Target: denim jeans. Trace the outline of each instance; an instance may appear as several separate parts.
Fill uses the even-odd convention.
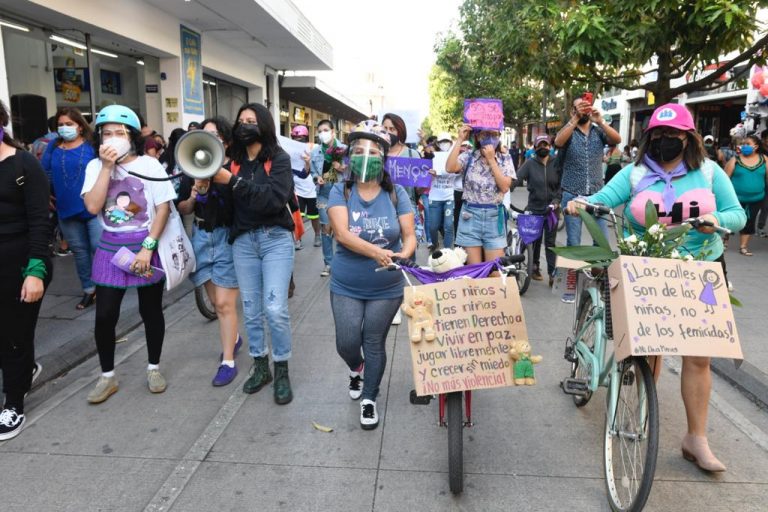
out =
[[[576,246],[581,245],[582,221],[580,217],[565,214],[565,225],[567,241],[567,246]],[[569,202],[578,196],[563,190],[561,203],[564,209]],[[602,218],[596,218],[598,224],[607,238],[608,236],[608,230],[606,220]]]
[[[77,273],[84,293],[94,293],[95,285],[91,278],[93,256],[101,236],[103,228],[97,216],[89,220],[75,218],[59,219],[59,224],[62,235],[67,242],[74,255]]]
[[[323,259],[325,265],[330,266],[333,258],[333,250],[334,238],[332,234],[326,234],[321,228],[321,236]],[[323,195],[319,193],[317,199],[317,204],[320,224],[324,227],[330,224],[327,208],[329,197],[328,195]],[[321,188],[321,192],[325,191],[326,184]]]
[[[331,293],[331,303],[335,324],[337,352],[352,371],[365,361],[363,386],[361,398],[375,401],[379,393],[379,388],[386,366],[387,359],[385,343],[391,322],[402,302],[402,298],[373,300],[362,300]]]
[[[294,261],[294,248],[293,233],[283,228],[274,226],[257,228],[241,235],[234,241],[233,248],[234,265],[241,296],[245,325],[252,357],[262,357],[267,355],[263,318],[265,314],[270,329],[273,362],[287,361],[291,355],[291,330],[288,303],[288,289]]]
[[[448,248],[453,248],[454,230],[453,222],[454,218],[454,200],[440,201],[431,200],[429,204],[428,224],[431,241],[433,245],[438,246],[439,236],[439,232],[442,228],[443,234],[443,247]]]
[[[430,225],[429,198],[428,194],[421,194],[420,198],[423,208],[424,215],[425,234],[425,238],[428,244],[431,245],[433,244],[432,240],[431,231],[429,227]],[[414,213],[418,214],[418,208],[414,208]]]

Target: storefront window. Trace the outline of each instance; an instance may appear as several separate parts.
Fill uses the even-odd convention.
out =
[[[206,117],[221,116],[233,122],[234,122],[237,112],[242,105],[248,102],[248,92],[246,88],[211,76],[204,74],[203,79],[205,111]]]

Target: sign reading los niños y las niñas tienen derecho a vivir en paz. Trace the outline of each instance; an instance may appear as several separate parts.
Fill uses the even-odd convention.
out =
[[[431,308],[435,340],[410,343],[415,389],[419,396],[465,390],[513,386],[513,361],[509,357],[515,340],[528,340],[522,306],[516,282],[513,278],[486,278],[482,279],[460,279],[429,285],[409,286],[404,289],[404,304],[410,304],[415,294],[419,294],[429,299],[433,304]]]

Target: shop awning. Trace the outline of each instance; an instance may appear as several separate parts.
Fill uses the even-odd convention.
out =
[[[354,122],[362,121],[368,117],[361,108],[357,106],[349,99],[314,76],[285,76],[280,87],[280,98],[329,114],[332,116]]]

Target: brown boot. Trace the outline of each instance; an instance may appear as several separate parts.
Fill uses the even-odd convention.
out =
[[[694,463],[702,470],[710,472],[725,472],[726,466],[716,458],[709,448],[706,436],[695,436],[690,434],[686,434],[682,442],[682,454],[685,459]]]

